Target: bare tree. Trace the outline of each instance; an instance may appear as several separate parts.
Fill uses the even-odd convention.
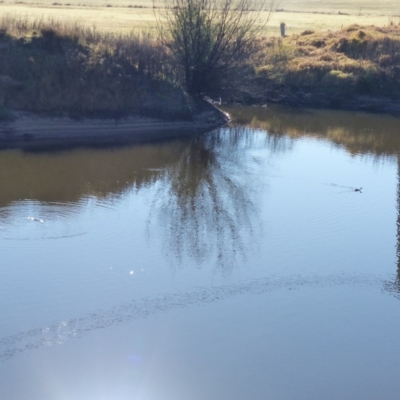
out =
[[[163,0],[164,6],[157,12],[158,31],[162,40],[168,47],[186,86],[188,93],[195,96],[203,94],[227,80],[234,69],[243,64],[254,49],[254,39],[263,30],[269,19],[274,5],[274,0]],[[261,12],[266,12],[266,16],[262,23],[258,23]]]

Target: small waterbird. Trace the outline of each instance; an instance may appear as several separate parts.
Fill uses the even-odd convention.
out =
[[[362,187],[360,188],[355,188],[354,191],[357,192],[362,192]]]

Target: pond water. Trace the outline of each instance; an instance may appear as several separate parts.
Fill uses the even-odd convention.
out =
[[[400,388],[400,238],[399,195],[400,119],[385,116],[327,111],[294,110],[281,108],[228,108],[233,118],[232,126],[189,139],[111,149],[72,149],[54,152],[0,151],[0,288],[1,298],[0,331],[0,390],[4,399],[77,400],[233,400],[294,399],[298,400],[397,399]]]

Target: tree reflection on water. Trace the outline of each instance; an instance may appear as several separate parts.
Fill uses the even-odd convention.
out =
[[[160,225],[165,249],[178,263],[182,263],[187,255],[196,260],[198,264],[214,259],[217,265],[222,267],[225,272],[229,271],[239,258],[245,260],[247,252],[257,244],[257,239],[261,233],[259,200],[260,175],[265,159],[258,156],[257,151],[266,148],[267,135],[258,135],[252,130],[242,127],[224,129],[196,138],[192,142],[182,153],[179,159],[167,167],[163,176],[160,180],[149,220],[149,232]]]

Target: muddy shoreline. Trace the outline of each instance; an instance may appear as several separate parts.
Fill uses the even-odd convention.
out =
[[[134,116],[118,119],[83,118],[78,120],[67,117],[46,117],[24,112],[16,112],[14,121],[0,122],[0,149],[8,149],[12,148],[32,150],[46,148],[56,148],[82,146],[108,146],[141,143],[159,140],[171,139],[177,137],[188,136],[209,131],[229,123],[229,116],[210,103],[205,102],[198,111],[193,113],[191,120],[171,120]]]
[[[44,149],[78,147],[82,146],[91,147],[114,146],[165,140],[207,132],[227,124],[230,120],[229,114],[222,111],[210,102],[203,102],[199,110],[194,113],[191,120],[166,120],[146,117],[132,116],[118,119],[106,118],[87,118],[75,119],[67,117],[47,117],[24,112],[14,112],[16,118],[12,121],[0,122],[0,150],[7,149],[39,150]],[[306,101],[302,102],[278,101],[269,98],[266,102],[250,102],[254,106],[262,106],[266,104],[274,104],[302,109],[326,109],[385,114],[400,116],[400,103],[391,101],[389,99],[370,96],[363,96],[351,99],[342,99],[330,107],[322,102],[315,104]],[[247,105],[242,103],[235,103],[239,105]]]

